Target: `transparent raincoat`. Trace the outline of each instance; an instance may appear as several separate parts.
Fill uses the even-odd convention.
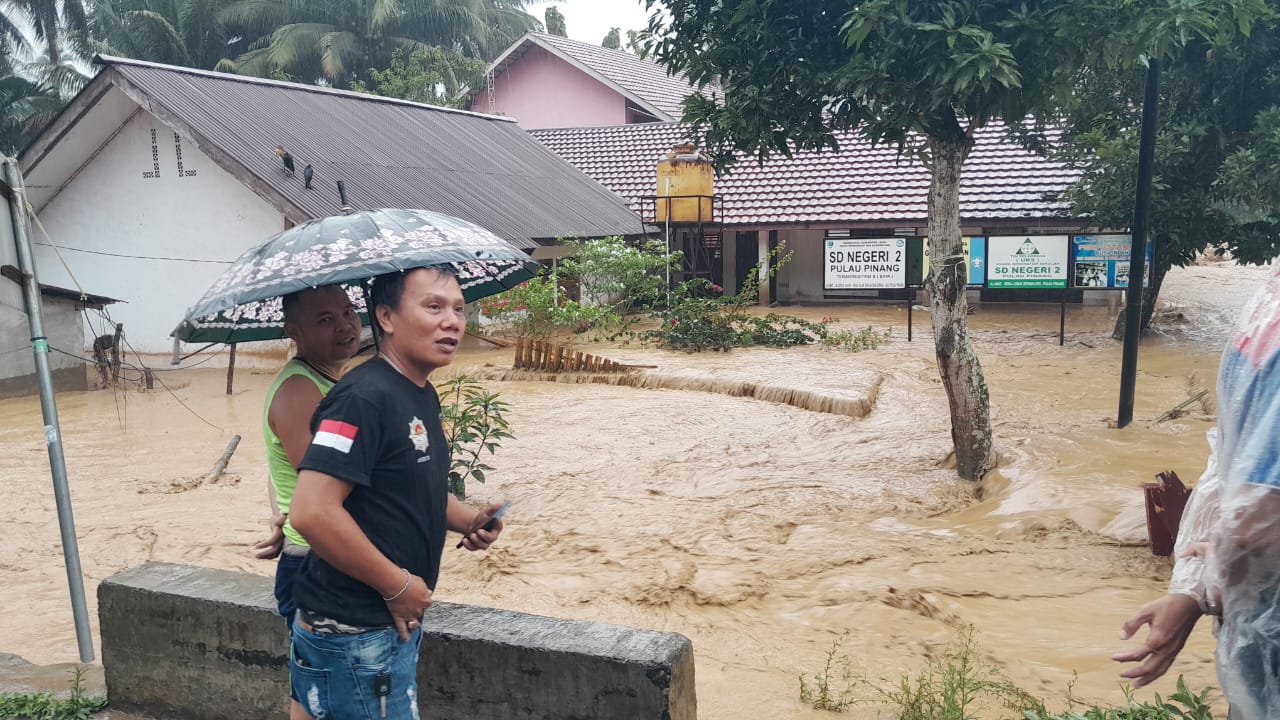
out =
[[[1181,554],[1194,543],[1208,541],[1207,558],[1180,558],[1169,591],[1195,595],[1205,610],[1221,613],[1217,658],[1219,680],[1232,707],[1232,719],[1261,720],[1280,718],[1280,273],[1248,304],[1224,354],[1218,380],[1218,426],[1211,442],[1214,451],[1209,466],[1188,507],[1177,549]]]

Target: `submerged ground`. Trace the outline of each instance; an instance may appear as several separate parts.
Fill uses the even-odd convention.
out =
[[[1057,345],[1057,306],[982,306],[969,320],[991,390],[1000,465],[979,487],[960,482],[947,467],[948,422],[925,312],[915,312],[915,342],[907,343],[902,307],[844,305],[778,309],[812,319],[833,315],[839,328],[893,327],[893,340],[878,350],[850,354],[814,347],[690,355],[632,346],[591,345],[583,348],[625,362],[657,366],[616,385],[549,381],[510,372],[511,350],[467,350],[450,370],[477,376],[509,402],[514,435],[493,458],[489,484],[472,487],[476,499],[513,499],[503,542],[488,554],[446,552],[438,599],[681,632],[692,639],[696,654],[699,715],[703,719],[828,717],[798,702],[798,676],[818,671],[835,639],[856,670],[880,678],[914,670],[970,626],[984,654],[1021,685],[1061,706],[1071,681],[1077,698],[1118,704],[1123,697],[1114,662],[1120,624],[1139,604],[1163,592],[1170,564],[1146,550],[1140,486],[1167,468],[1196,480],[1208,455],[1204,435],[1214,422],[1212,397],[1186,417],[1155,425],[1152,419],[1212,382],[1231,317],[1271,270],[1210,263],[1170,275],[1159,331],[1142,342],[1135,424],[1115,431],[1120,346],[1109,338],[1112,317],[1105,307],[1069,307],[1065,346]],[[271,371],[239,371],[234,396],[224,395],[225,370],[197,369],[163,375],[173,391],[107,390],[58,396],[89,600],[102,577],[149,560],[191,563],[269,575],[274,567],[250,554],[267,516],[260,408]],[[8,611],[0,615],[0,649],[41,665],[73,661],[76,653],[38,405],[34,398],[0,401],[0,438],[9,453],[0,475],[9,498],[0,509],[0,575]],[[1208,625],[1198,630],[1176,667],[1195,686],[1215,684]],[[219,483],[198,482],[235,432],[245,439]],[[870,705],[849,716],[876,716]]]

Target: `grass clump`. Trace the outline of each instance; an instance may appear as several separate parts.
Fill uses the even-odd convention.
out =
[[[1129,688],[1125,688],[1126,704],[1121,707],[1092,706],[1079,708],[1068,692],[1069,709],[1060,713],[1050,713],[1043,701],[1019,687],[1007,678],[994,663],[980,653],[970,628],[915,674],[907,673],[896,680],[872,680],[855,672],[851,659],[839,652],[843,637],[836,640],[826,654],[823,670],[815,675],[800,674],[800,700],[816,709],[843,712],[860,703],[883,706],[887,711],[881,716],[898,720],[1213,720],[1207,689],[1194,694],[1180,676],[1177,682],[1177,691],[1164,699],[1157,693],[1152,702],[1138,702]]]
[[[822,346],[850,352],[860,352],[864,350],[875,349],[890,341],[891,328],[880,332],[869,326],[858,331],[848,330],[834,331],[828,330],[821,335],[819,341]]]
[[[84,668],[78,666],[74,669],[70,695],[66,697],[58,697],[51,693],[0,693],[0,720],[87,720],[95,713],[105,708],[107,704],[106,697],[86,695],[83,686]]]

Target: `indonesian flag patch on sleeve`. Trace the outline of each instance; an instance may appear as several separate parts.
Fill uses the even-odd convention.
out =
[[[313,439],[312,444],[329,447],[343,453],[349,453],[354,439],[359,431],[357,426],[335,420],[322,420]]]

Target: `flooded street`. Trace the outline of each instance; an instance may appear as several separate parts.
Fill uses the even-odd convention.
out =
[[[1211,263],[1171,273],[1164,287],[1162,328],[1142,341],[1134,424],[1115,431],[1121,346],[1109,338],[1113,317],[1105,306],[1068,307],[1066,343],[1058,347],[1058,306],[982,305],[969,321],[989,386],[1000,464],[979,488],[956,480],[946,461],[951,447],[945,397],[935,367],[927,312],[914,312],[915,341],[907,343],[904,307],[833,305],[776,309],[813,320],[832,315],[838,329],[893,328],[890,344],[855,355],[817,347],[688,355],[649,348],[588,345],[582,348],[623,362],[657,366],[607,385],[511,372],[512,350],[468,351],[448,370],[480,377],[508,402],[514,435],[493,458],[489,484],[469,487],[475,499],[513,499],[502,542],[487,554],[446,551],[437,599],[679,632],[693,640],[700,719],[831,717],[798,702],[799,675],[817,673],[836,639],[857,672],[896,681],[971,626],[980,649],[1016,682],[1060,708],[1075,674],[1074,696],[1091,702],[1123,702],[1114,653],[1122,621],[1142,603],[1163,593],[1171,564],[1148,551],[1140,485],[1166,469],[1192,483],[1204,468],[1213,402],[1157,426],[1152,420],[1202,387],[1212,391],[1221,347],[1235,313],[1272,270]],[[253,560],[250,548],[266,527],[266,466],[259,428],[270,370],[238,371],[234,396],[224,395],[225,370],[197,369],[159,374],[172,390],[71,392],[58,397],[90,608],[96,624],[96,585],[110,574],[154,559],[271,575],[273,563]],[[0,650],[42,665],[75,660],[76,650],[37,398],[0,401],[0,438],[8,452],[0,477],[9,497],[0,512],[0,574],[7,611],[0,614]],[[1167,693],[1180,672],[1194,688],[1214,684],[1211,635],[1206,621],[1156,691]],[[245,437],[221,480],[200,483],[235,432]],[[845,717],[876,717],[876,707],[866,705]]]

